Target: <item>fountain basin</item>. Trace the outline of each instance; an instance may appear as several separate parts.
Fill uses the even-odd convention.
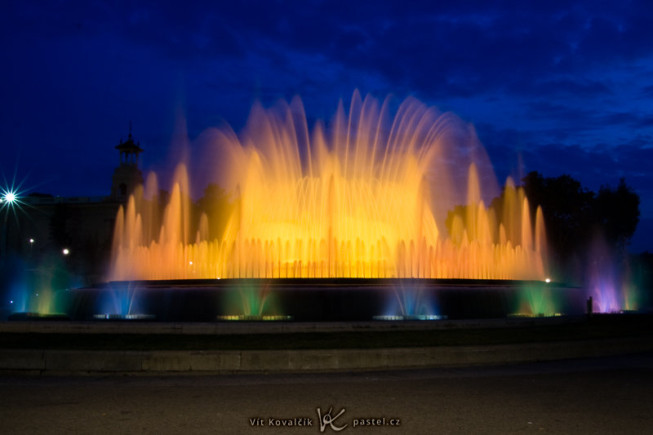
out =
[[[8,320],[13,321],[41,321],[39,320],[48,321],[66,321],[71,320],[69,315],[65,313],[49,313],[47,314],[35,312],[15,312],[8,315]]]
[[[137,300],[138,314],[152,316],[149,320],[186,322],[291,320],[299,321],[437,320],[442,319],[505,318],[514,313],[524,287],[531,292],[546,291],[547,296],[556,299],[557,312],[568,314],[583,314],[585,305],[583,289],[556,283],[545,284],[541,282],[498,280],[385,279],[344,278],[340,279],[297,279],[231,279],[209,280],[117,281],[71,290],[73,300],[71,318],[78,320],[96,320],[98,301],[117,289],[129,288],[129,296]],[[417,298],[432,308],[431,312],[401,309],[397,301],[408,301]],[[257,311],[251,311],[254,304]]]

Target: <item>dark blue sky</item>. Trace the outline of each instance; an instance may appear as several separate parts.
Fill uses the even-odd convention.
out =
[[[130,119],[144,151],[144,169],[166,170],[171,164],[170,151],[180,119],[185,121],[190,141],[207,128],[226,122],[239,132],[254,100],[267,104],[301,95],[310,118],[331,118],[340,98],[348,102],[354,89],[377,96],[413,96],[444,111],[451,111],[474,125],[501,179],[535,169],[547,176],[570,174],[595,191],[603,184],[616,185],[621,176],[641,195],[642,221],[630,250],[653,249],[653,3],[646,1],[439,2],[385,1],[226,1],[222,2],[54,1],[4,0],[0,8],[0,141],[2,148],[0,174],[10,181],[14,176],[32,190],[65,196],[108,195],[112,171],[118,160],[114,147],[127,133]]]

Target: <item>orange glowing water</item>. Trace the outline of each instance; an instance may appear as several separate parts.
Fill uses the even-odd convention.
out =
[[[166,207],[160,213],[155,196],[158,188],[155,176],[149,176],[145,187],[137,190],[117,215],[110,280],[217,278],[319,278],[323,277],[521,279],[545,279],[545,232],[541,209],[532,216],[525,193],[508,179],[501,211],[486,207],[482,198],[498,192],[486,155],[466,125],[450,114],[442,114],[411,99],[402,103],[390,120],[390,99],[381,104],[369,97],[363,99],[355,92],[348,116],[341,106],[328,129],[320,124],[310,131],[299,99],[279,110],[265,110],[255,105],[246,130],[240,137],[225,129],[211,133],[218,158],[221,184],[232,190],[237,198],[222,236],[210,238],[212,224],[204,213],[196,219],[192,217],[186,166],[179,165]],[[464,203],[468,206],[444,224],[444,217],[452,205]]]

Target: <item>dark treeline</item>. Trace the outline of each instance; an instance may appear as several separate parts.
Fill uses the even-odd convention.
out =
[[[617,263],[626,261],[628,244],[638,225],[640,213],[639,206],[640,198],[622,177],[616,187],[604,185],[596,192],[583,187],[580,182],[567,174],[556,177],[546,177],[535,171],[526,175],[521,181],[533,212],[537,206],[541,206],[546,224],[547,236],[551,265],[553,269],[562,279],[580,280],[587,261],[595,252],[597,244],[604,246]],[[502,200],[501,196],[493,201],[493,206],[498,206]]]

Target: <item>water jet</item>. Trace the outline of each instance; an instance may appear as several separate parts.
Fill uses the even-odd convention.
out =
[[[512,309],[515,292],[523,284],[548,280],[546,234],[542,210],[529,202],[523,190],[508,178],[500,207],[489,202],[501,192],[486,154],[472,128],[450,113],[441,113],[409,97],[394,112],[391,98],[381,102],[355,92],[347,113],[341,104],[329,126],[318,122],[311,130],[299,98],[269,110],[255,104],[246,127],[240,136],[227,128],[210,130],[203,137],[212,152],[204,159],[217,161],[212,180],[231,192],[232,202],[217,215],[196,208],[192,201],[189,162],[178,164],[167,200],[162,207],[157,176],[150,173],[144,186],[138,187],[117,214],[108,282],[130,283],[152,299],[175,299],[169,292],[182,292],[187,302],[194,298],[215,306],[213,320],[281,318],[328,319],[376,318],[429,319],[465,315],[507,315]],[[469,306],[487,303],[489,293],[502,300],[502,308],[476,309]],[[267,299],[276,299],[274,310],[266,313]],[[398,304],[389,310],[388,300]],[[163,317],[187,317],[180,313]]]

